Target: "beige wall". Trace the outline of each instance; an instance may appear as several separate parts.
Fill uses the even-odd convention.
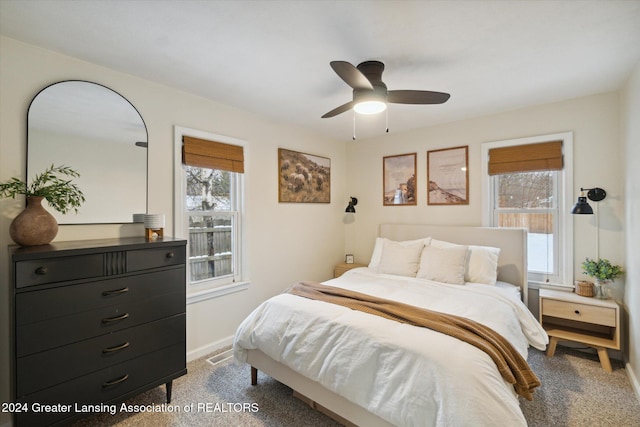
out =
[[[192,353],[230,338],[241,320],[261,301],[279,292],[297,280],[324,280],[331,277],[334,264],[344,257],[344,235],[341,221],[348,200],[345,191],[345,145],[285,124],[275,123],[249,113],[131,76],[2,37],[0,41],[0,113],[0,181],[4,182],[14,175],[25,179],[26,116],[29,103],[37,92],[53,82],[71,79],[89,80],[110,87],[124,96],[139,110],[147,125],[149,134],[149,211],[167,214],[167,234],[172,234],[173,178],[173,138],[175,125],[225,135],[247,141],[246,202],[246,246],[249,276],[252,283],[248,290],[187,306],[188,351]],[[332,162],[331,204],[279,204],[277,192],[277,147],[282,147],[330,158]],[[23,200],[1,199],[0,207],[0,401],[8,401],[9,331],[9,295],[7,245],[11,243],[8,231],[10,223],[23,206]],[[139,233],[137,227],[116,225],[94,226],[61,226],[57,240],[100,238]]]
[[[622,105],[622,152],[621,162],[624,166],[625,174],[625,181],[624,198],[626,206],[625,212],[626,232],[625,238],[626,256],[626,290],[624,302],[628,325],[626,357],[628,370],[633,374],[634,385],[638,398],[640,399],[640,258],[640,170],[638,166],[640,157],[640,62],[623,90]]]
[[[487,142],[572,131],[574,136],[574,177],[575,193],[570,197],[576,201],[580,187],[600,187],[606,189],[608,197],[600,203],[600,256],[624,265],[625,253],[622,245],[624,216],[623,178],[619,163],[621,146],[619,132],[619,102],[617,93],[608,93],[489,116],[426,128],[403,134],[389,134],[379,138],[348,145],[347,180],[347,192],[359,200],[356,221],[347,233],[347,245],[352,244],[357,260],[367,261],[372,248],[378,224],[382,222],[421,222],[437,224],[482,225],[481,176],[481,143]],[[426,152],[431,149],[469,145],[469,206],[428,206],[426,200]],[[418,198],[417,206],[382,206],[382,156],[417,152],[417,176]],[[587,256],[594,257],[596,235],[593,216],[574,218],[575,236],[575,277],[582,277],[580,263]],[[622,298],[622,281],[618,281],[616,291]]]

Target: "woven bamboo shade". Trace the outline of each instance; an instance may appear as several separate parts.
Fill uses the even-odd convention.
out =
[[[243,147],[224,143],[196,138],[187,136],[183,136],[183,149],[182,147],[183,162],[185,165],[223,170],[240,173],[244,173],[244,160]]]
[[[489,149],[489,160],[488,169],[489,175],[494,175],[508,173],[524,172],[544,170],[559,170],[563,169],[562,141],[553,141],[549,142],[530,144]]]

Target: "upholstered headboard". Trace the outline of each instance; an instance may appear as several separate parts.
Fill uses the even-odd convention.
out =
[[[524,301],[526,304],[528,291],[527,282],[527,233],[525,229],[458,226],[446,226],[422,224],[381,224],[379,228],[379,236],[398,241],[429,237],[454,243],[468,245],[475,245],[497,247],[501,249],[498,261],[498,280],[511,283],[520,287]]]

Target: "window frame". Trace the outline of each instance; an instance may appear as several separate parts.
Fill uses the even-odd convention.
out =
[[[245,228],[243,222],[245,202],[244,192],[246,176],[246,155],[245,158],[245,173],[231,172],[233,181],[231,198],[233,206],[231,211],[198,211],[197,215],[233,215],[235,223],[232,250],[234,254],[234,274],[192,282],[190,280],[190,268],[186,268],[187,304],[218,297],[247,289],[250,283],[246,278],[245,263]],[[174,232],[176,237],[189,240],[188,220],[189,214],[186,209],[186,170],[182,161],[182,136],[188,136],[241,146],[246,150],[248,145],[245,141],[230,137],[183,127],[174,126]],[[189,261],[189,245],[187,245],[187,265]]]
[[[550,283],[544,280],[545,275],[528,271],[528,281],[532,288],[543,286],[545,287],[573,289],[573,218],[570,213],[573,191],[573,132],[563,132],[559,133],[481,143],[481,174],[482,196],[482,225],[488,227],[494,226],[494,181],[488,173],[489,150],[495,148],[540,143],[556,140],[561,140],[564,160],[563,169],[559,171],[558,202],[557,201],[558,219],[553,235],[558,237],[558,250],[557,259],[558,276],[549,276]]]

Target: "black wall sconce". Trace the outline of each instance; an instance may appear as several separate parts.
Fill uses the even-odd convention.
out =
[[[594,213],[592,208],[587,201],[587,199],[598,202],[606,198],[606,191],[598,187],[589,189],[583,188],[580,189],[581,193],[576,204],[571,211],[572,214],[592,214]],[[586,197],[584,195],[584,191],[588,191]]]
[[[350,197],[350,201],[345,211],[345,212],[350,213],[356,213],[355,206],[358,202],[357,198],[353,197]]]
[[[587,201],[587,199],[596,202],[600,202],[606,198],[606,191],[598,187],[589,189],[581,188],[581,193],[576,204],[571,211],[572,214],[589,214],[593,215],[594,211]],[[596,260],[599,260],[599,228],[598,207],[596,203],[595,225],[596,231]],[[585,190],[587,193],[585,198],[584,194]]]

